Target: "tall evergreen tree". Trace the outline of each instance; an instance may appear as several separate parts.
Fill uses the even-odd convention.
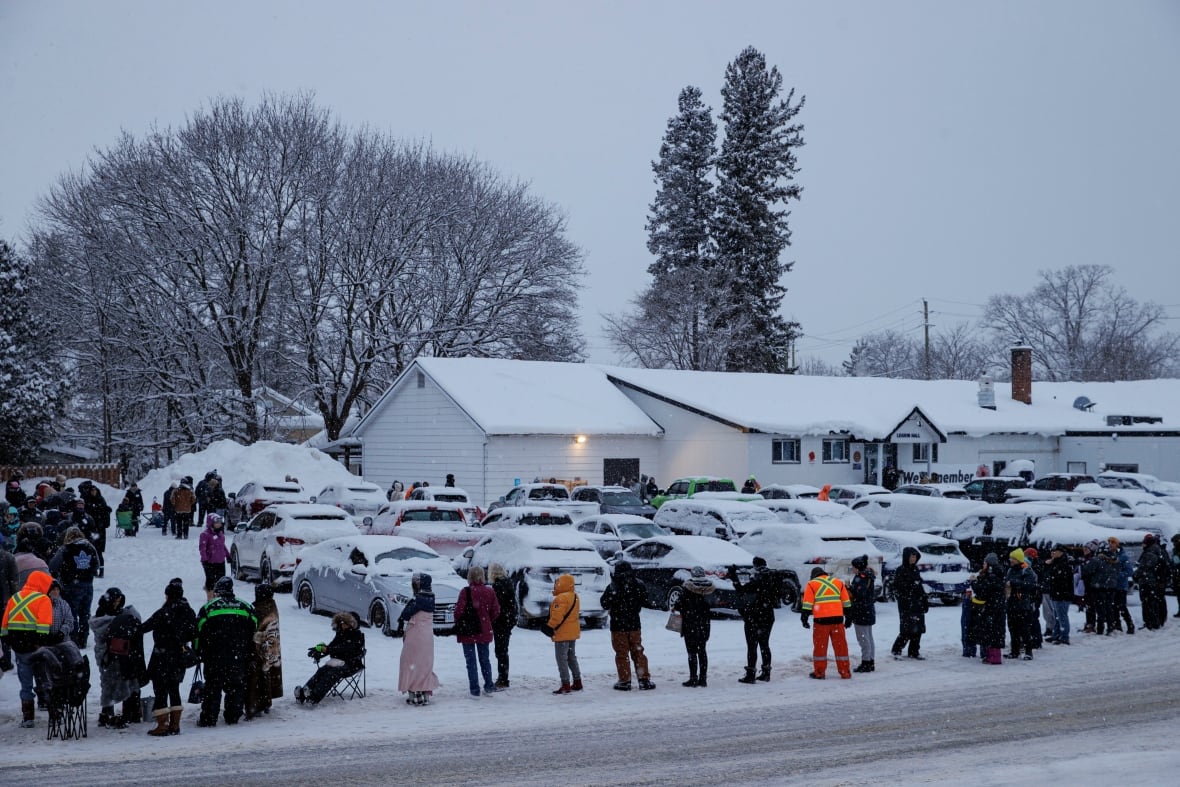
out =
[[[39,326],[42,322],[33,318],[27,296],[29,264],[4,241],[0,239],[0,302],[5,305],[0,311],[0,462],[19,463],[31,460],[39,445],[50,438],[54,420],[63,413],[66,390],[61,360],[53,354]]]
[[[721,118],[725,127],[725,137],[717,163],[717,204],[712,233],[717,250],[717,265],[728,269],[729,290],[717,321],[727,323],[742,314],[752,323],[746,340],[731,347],[726,366],[733,371],[789,372],[789,347],[800,326],[783,319],[779,312],[786,289],[779,281],[794,265],[780,261],[782,250],[790,244],[788,201],[800,199],[802,188],[795,180],[798,169],[795,152],[803,143],[803,125],[792,122],[806,101],[803,97],[793,104],[794,89],[781,100],[782,78],[776,67],[768,70],[764,55],[748,46],[726,69]]]
[[[692,369],[706,369],[708,330],[716,292],[708,275],[712,263],[709,233],[709,225],[714,209],[714,195],[710,174],[716,153],[716,127],[709,108],[701,101],[701,89],[690,85],[681,91],[678,101],[679,112],[669,120],[657,161],[652,166],[658,188],[650,209],[647,228],[649,234],[648,249],[656,257],[648,269],[653,278],[651,289],[656,292],[678,291],[684,308],[677,314],[685,324],[675,326],[674,330],[686,337],[689,345],[679,359]]]

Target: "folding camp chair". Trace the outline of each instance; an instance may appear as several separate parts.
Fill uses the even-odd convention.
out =
[[[137,534],[137,526],[133,514],[130,510],[120,510],[116,512],[116,523],[117,527],[116,534],[117,538],[126,536],[133,537]]]
[[[80,661],[71,668],[63,667],[61,673],[54,676],[53,684],[49,692],[49,721],[47,739],[75,740],[87,737],[87,707],[86,700],[90,687],[90,665],[88,657],[84,653]]]
[[[350,700],[358,697],[362,698],[366,697],[367,687],[366,671],[365,662],[367,651],[362,651],[362,667],[358,671],[340,678],[328,692],[328,696],[336,696],[342,699]]]

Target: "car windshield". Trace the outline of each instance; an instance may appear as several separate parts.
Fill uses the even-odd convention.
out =
[[[293,520],[301,522],[314,521],[346,521],[346,515],[338,514],[324,513],[326,514],[318,514],[300,515],[292,517]]]
[[[433,497],[436,501],[443,502],[463,503],[467,502],[466,496],[464,495],[449,493],[434,493]]]
[[[618,506],[639,506],[643,503],[633,491],[611,491],[603,492],[603,503],[607,505]]]
[[[730,481],[716,480],[702,482],[697,484],[695,491],[700,492],[704,491],[711,492],[733,492],[737,491],[734,482]]]
[[[555,525],[568,525],[572,524],[572,519],[567,515],[555,515],[545,514],[541,515],[529,514],[525,514],[519,518],[518,524],[523,526],[538,525],[542,526]]]
[[[537,550],[548,552],[596,552],[593,548],[586,546],[571,545],[559,546],[548,545],[546,546],[538,546]]]
[[[460,512],[453,510],[407,510],[402,513],[401,518],[403,522],[409,521],[430,522],[453,522],[462,521]]]
[[[266,485],[262,489],[267,492],[278,493],[300,494],[302,490],[298,487]]]
[[[380,494],[380,490],[376,488],[364,487],[349,487],[348,491],[353,493],[362,494],[373,494],[375,493]]]
[[[529,490],[528,499],[533,500],[568,500],[568,491],[565,487],[548,486]]]
[[[642,539],[664,535],[664,531],[658,526],[653,524],[635,523],[637,524],[626,524],[618,526],[618,531],[621,536],[633,537]]]
[[[415,559],[435,559],[436,555],[417,549],[410,547],[400,547],[393,550],[378,554],[374,562],[379,563],[386,561],[401,561]]]
[[[948,555],[955,554],[957,547],[953,544],[926,544],[919,547],[921,553],[933,555]]]

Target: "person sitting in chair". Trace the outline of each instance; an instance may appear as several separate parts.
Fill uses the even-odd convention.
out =
[[[328,644],[320,643],[308,649],[308,656],[319,664],[320,659],[327,657],[327,661],[321,665],[304,686],[295,686],[294,695],[299,704],[308,702],[315,704],[321,701],[338,681],[356,673],[364,667],[365,637],[357,617],[352,612],[340,612],[333,616],[331,624],[336,637]]]

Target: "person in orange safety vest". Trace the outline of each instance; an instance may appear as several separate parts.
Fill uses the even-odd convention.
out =
[[[808,677],[816,679],[825,679],[829,639],[834,649],[837,668],[841,678],[851,678],[851,672],[845,630],[852,625],[850,613],[851,601],[847,588],[841,579],[829,576],[822,567],[817,566],[813,569],[803,597],[801,619],[803,628],[813,628],[813,670]],[[809,624],[808,617],[814,617],[814,628]]]
[[[55,644],[63,639],[60,633],[52,633],[53,617],[53,604],[47,593],[53,581],[51,574],[36,570],[31,572],[23,588],[9,598],[0,623],[0,635],[16,654],[22,712],[21,727],[32,727],[34,723],[35,699],[33,670],[28,661],[29,657],[42,646]]]

